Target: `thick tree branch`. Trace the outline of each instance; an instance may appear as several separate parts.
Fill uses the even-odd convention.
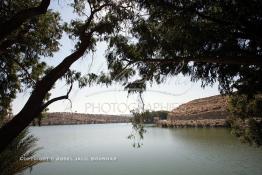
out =
[[[137,60],[137,62],[139,61],[147,63],[164,63],[162,64],[174,63],[182,61],[186,61],[187,62],[191,61],[198,62],[211,63],[224,64],[251,65],[262,65],[262,57],[260,56],[249,56],[251,57],[245,56],[236,56],[232,57],[227,56],[223,57],[200,57],[202,56],[196,57],[180,57],[176,56],[176,57],[168,59],[160,59],[162,58],[156,59],[145,59]]]
[[[69,95],[72,89],[73,85],[73,83],[71,83],[70,87],[66,95],[57,97],[52,99],[48,101],[44,104],[42,106],[42,111],[51,104],[55,102],[60,100],[69,99]]]
[[[43,14],[47,12],[47,9],[50,3],[50,0],[42,0],[42,1],[39,6],[31,8],[26,9],[21,11],[16,14],[9,20],[3,23],[0,23],[1,28],[0,29],[0,41],[7,37],[10,34],[14,31],[18,29],[25,21],[33,17]]]
[[[90,24],[94,17],[96,13],[100,11],[105,7],[111,5],[109,4],[104,4],[95,9],[92,8],[90,4],[90,12],[91,10],[90,15],[88,18],[86,23],[84,24],[86,25],[83,25],[81,33],[82,31],[83,35]],[[91,31],[88,33],[92,33],[95,31]]]

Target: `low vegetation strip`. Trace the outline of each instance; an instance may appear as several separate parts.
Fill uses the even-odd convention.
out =
[[[171,127],[180,128],[195,127],[199,128],[206,127],[227,127],[228,125],[226,119],[204,119],[200,120],[177,120],[173,121],[167,120],[160,120],[157,122],[157,126],[162,127]]]

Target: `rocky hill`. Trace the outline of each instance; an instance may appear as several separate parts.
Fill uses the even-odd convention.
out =
[[[180,126],[224,126],[225,124],[226,119],[229,115],[229,112],[227,111],[228,99],[226,96],[216,95],[217,96],[213,96],[194,100],[181,105],[170,112],[166,121],[159,121],[160,126],[161,125]]]
[[[228,106],[227,98],[226,96],[216,95],[218,96],[213,96],[205,98],[197,99],[181,105],[173,110],[173,111],[169,113],[168,118],[170,120],[181,120],[202,119],[225,119],[229,114],[227,111],[227,104]]]
[[[70,113],[67,112],[56,112],[52,113],[48,113],[44,114],[45,116],[41,121],[41,125],[60,125],[79,124],[88,124],[107,123],[126,123],[130,121],[130,117],[124,116],[113,115],[93,114]],[[32,125],[36,125],[38,124],[37,121],[36,121],[32,123]]]

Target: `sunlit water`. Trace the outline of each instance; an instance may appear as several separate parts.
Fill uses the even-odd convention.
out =
[[[141,175],[158,175],[162,174],[169,175],[262,175],[262,149],[247,146],[241,143],[225,129],[168,129],[152,127],[148,127],[144,138],[142,142],[143,146],[140,148],[131,147],[134,141],[126,138],[131,134],[132,128],[130,124],[99,124],[95,125],[77,125],[31,127],[30,132],[39,139],[38,144],[42,148],[38,153],[37,157],[47,157],[56,159],[50,162],[41,163],[33,168],[31,174],[34,175],[132,175],[136,174]],[[93,160],[98,157],[103,158],[110,158],[114,160]],[[71,160],[55,160],[58,158],[63,159],[63,157]],[[30,174],[29,170],[25,170],[24,174]],[[83,160],[75,160],[80,158]]]

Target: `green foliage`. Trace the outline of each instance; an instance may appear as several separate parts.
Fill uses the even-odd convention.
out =
[[[122,63],[122,68],[132,65],[137,73],[129,76],[129,81],[135,77],[140,76],[141,84],[145,84],[146,81],[161,83],[169,76],[175,76],[180,73],[184,75],[190,76],[192,81],[201,81],[203,87],[218,82],[221,93],[232,93],[236,88],[239,92],[250,95],[260,93],[261,89],[262,72],[260,64],[250,66],[247,61],[252,58],[257,58],[261,60],[262,50],[261,30],[262,30],[261,20],[262,15],[261,11],[262,3],[254,0],[247,3],[243,1],[188,1],[184,0],[178,1],[172,1],[136,0],[139,6],[144,13],[135,18],[129,31],[130,35],[127,36],[120,33],[111,39],[107,56],[109,68],[113,70],[115,64]],[[140,85],[135,82],[130,81],[126,84],[134,84],[136,85],[128,85],[133,88]],[[244,59],[246,62],[240,65]],[[131,36],[134,39],[130,40]]]
[[[133,141],[132,146],[135,148],[139,148],[143,145],[142,141],[146,132],[145,128],[144,127],[145,117],[145,113],[141,113],[133,111],[132,112],[133,116],[131,120],[132,124],[133,132],[128,136],[128,140],[129,139]]]
[[[251,145],[261,146],[262,144],[262,124],[261,120],[256,120],[252,118],[251,118],[244,120],[240,119],[236,117],[232,117],[230,121],[230,125],[232,129],[232,134],[239,138],[243,143],[247,143]]]
[[[0,166],[1,172],[0,170],[0,175],[13,175],[19,173],[28,168],[30,168],[38,163],[39,163],[39,161],[32,159],[36,152],[39,148],[36,148],[36,143],[37,139],[31,135],[29,135],[27,130],[25,130],[16,138],[15,139],[0,155]],[[19,160],[21,159],[19,158],[23,159],[25,160]]]
[[[262,144],[262,115],[261,111],[262,107],[262,99],[261,95],[257,95],[253,98],[249,98],[245,95],[240,95],[234,94],[236,95],[231,96],[229,102],[229,111],[231,112],[232,116],[230,122],[232,129],[232,133],[241,139],[241,141],[254,145],[261,146]]]
[[[261,95],[257,95],[253,98],[248,98],[247,95],[231,95],[229,101],[229,110],[234,116],[238,116],[242,119],[253,117],[251,118],[262,118],[262,97]]]
[[[0,42],[0,112],[0,116],[4,116],[10,108],[10,104],[15,97],[17,92],[21,92],[28,88],[32,88],[35,86],[35,82],[40,79],[48,68],[48,65],[40,59],[44,56],[53,56],[53,53],[59,50],[59,40],[62,34],[62,28],[60,24],[60,17],[58,13],[49,10],[45,15],[34,17],[24,23],[14,32]],[[24,9],[33,7],[39,3],[39,0],[20,0],[18,1],[1,1],[0,8],[0,23],[3,23],[10,19],[13,15]]]

